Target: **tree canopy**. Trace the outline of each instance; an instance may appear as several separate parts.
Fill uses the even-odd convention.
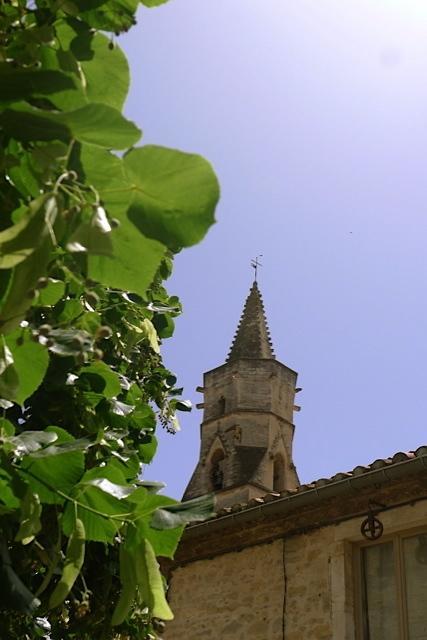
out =
[[[174,375],[163,365],[160,343],[174,333],[174,318],[182,312],[179,300],[162,286],[171,273],[174,253],[201,240],[213,222],[220,189],[210,163],[197,155],[153,145],[136,147],[142,131],[121,113],[129,88],[129,65],[115,38],[135,24],[139,0],[11,0],[0,4],[0,445],[0,637],[84,640],[155,638],[165,620],[172,618],[157,557],[172,557],[186,523],[208,516],[212,505],[206,498],[181,504],[159,493],[160,486],[141,479],[141,469],[156,455],[156,422],[173,432],[178,429],[177,412],[190,410]],[[167,0],[141,0],[147,9],[162,4]]]

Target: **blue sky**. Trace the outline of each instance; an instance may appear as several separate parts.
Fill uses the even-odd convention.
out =
[[[201,244],[180,254],[168,289],[181,297],[185,309],[173,339],[164,345],[166,364],[176,372],[192,402],[202,401],[194,388],[202,382],[202,372],[224,363],[252,278],[250,258],[263,253],[263,266],[259,279],[277,358],[299,372],[301,413],[295,414],[296,428],[294,458],[301,480],[309,481],[427,443],[426,425],[427,405],[427,253],[427,5],[424,0],[172,0],[158,9],[140,10],[138,26],[120,40],[131,62],[132,84],[126,113],[144,129],[144,141],[200,153],[211,161],[221,182],[222,194],[216,224]],[[161,432],[158,459],[146,470],[146,477],[167,481],[169,495],[180,497],[198,458],[200,410],[181,415],[182,431],[174,437]]]

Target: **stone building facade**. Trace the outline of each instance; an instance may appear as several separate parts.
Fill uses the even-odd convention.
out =
[[[170,571],[169,597],[176,618],[167,625],[163,640],[211,639],[220,640],[427,640],[427,447],[394,456],[301,486],[292,460],[293,414],[297,374],[274,359],[259,290],[255,282],[245,306],[239,327],[226,364],[204,375],[204,419],[202,424],[200,460],[184,496],[189,498],[214,490],[218,500],[218,511],[213,519],[188,527]]]

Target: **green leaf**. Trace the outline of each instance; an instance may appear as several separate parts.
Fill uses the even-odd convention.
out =
[[[102,207],[98,206],[94,212],[89,222],[83,222],[70,237],[67,244],[68,251],[73,252],[86,252],[95,255],[100,255],[111,256],[113,253],[113,248],[111,236],[111,227],[106,215],[105,211]]]
[[[151,522],[151,527],[157,529],[170,529],[193,522],[203,521],[212,517],[214,513],[214,502],[212,494],[196,498],[180,503],[157,509],[153,515]]]
[[[162,339],[170,338],[173,335],[175,327],[173,318],[167,313],[163,313],[159,314],[156,314],[153,319],[153,323],[157,332],[158,336]]]
[[[0,515],[7,514],[17,510],[20,506],[21,502],[15,495],[12,489],[12,477],[3,470],[0,474]]]
[[[47,286],[39,291],[38,295],[34,304],[37,306],[47,307],[51,307],[55,305],[63,296],[65,292],[65,283],[61,280],[57,280],[49,277]]]
[[[166,600],[162,577],[156,557],[152,546],[147,539],[141,541],[140,545],[134,555],[137,583],[144,602],[149,609],[152,616],[163,620],[169,620],[173,619],[173,614]]]
[[[144,237],[136,233],[134,226],[127,221],[123,221],[118,229],[115,229],[112,237],[113,243],[113,257],[97,256],[88,256],[88,267],[89,275],[92,279],[110,287],[132,292],[144,296],[153,280],[165,251],[165,247],[156,241]]]
[[[88,101],[103,103],[121,111],[127,96],[130,82],[128,62],[122,50],[116,45],[111,49],[110,41],[107,37],[100,33],[93,35],[89,33],[90,40],[87,44],[90,48],[92,58],[84,60],[79,56],[79,48],[81,37],[77,38],[72,44],[72,51],[81,62],[81,67],[86,81],[85,93]]]
[[[16,188],[26,200],[30,198],[37,198],[40,193],[40,182],[35,172],[32,162],[31,153],[20,151],[17,159],[17,163],[7,169],[8,178],[9,178]]]
[[[77,508],[78,517],[83,521],[86,531],[86,539],[92,541],[99,542],[112,543],[118,531],[122,524],[121,516],[124,517],[127,513],[126,505],[123,501],[116,498],[96,487],[85,484],[83,479],[83,483],[77,487],[73,493],[74,498],[78,501]],[[62,525],[64,533],[68,536],[72,529],[75,513],[75,507],[73,503],[67,503],[64,513]]]
[[[49,608],[54,608],[60,605],[65,599],[70,592],[78,576],[83,565],[85,554],[85,543],[86,539],[84,523],[76,517],[74,528],[68,542],[67,549],[62,576],[51,595],[49,601]]]
[[[160,349],[159,345],[158,338],[155,328],[151,321],[147,317],[141,322],[141,327],[147,338],[151,347],[156,353],[160,353]]]
[[[31,455],[33,460],[62,454],[74,451],[86,451],[96,443],[92,441],[87,438],[80,438],[67,442],[65,442],[44,448],[34,452]]]
[[[35,536],[41,529],[41,523],[40,518],[42,510],[39,497],[38,495],[33,493],[29,487],[21,503],[21,511],[20,526],[15,538],[16,541],[21,541],[23,545],[27,545],[33,540]]]
[[[47,349],[39,343],[33,341],[31,331],[19,329],[7,336],[6,341],[9,347],[13,357],[15,369],[18,376],[19,385],[15,397],[15,401],[22,405],[36,390],[42,382],[46,373],[49,363],[49,355]]]
[[[4,418],[0,418],[0,438],[7,438],[13,436],[15,433],[15,428],[13,424],[8,420]]]
[[[33,457],[30,455],[24,457],[21,464],[22,476],[25,480],[30,482],[30,485],[39,496],[42,503],[55,504],[62,504],[65,499],[62,494],[70,495],[82,476],[84,471],[84,454],[79,451],[69,451],[58,455],[54,454],[44,457]],[[50,433],[51,436],[56,434]]]
[[[126,498],[134,491],[134,487],[128,486],[119,485],[112,482],[106,478],[94,478],[85,482],[81,482],[81,487],[85,484],[94,486],[98,488],[102,491],[110,495],[119,500]]]
[[[126,31],[135,24],[135,15],[138,4],[138,0],[110,0],[101,3],[99,0],[75,0],[76,3],[80,10],[79,17],[95,29],[117,32]]]
[[[56,121],[64,123],[68,128],[72,134],[72,136],[81,142],[98,146],[117,149],[125,149],[135,144],[141,136],[141,132],[135,124],[123,117],[119,110],[101,103],[93,103],[70,112],[65,112],[55,115]]]
[[[52,228],[55,232],[55,223],[58,212],[56,198],[47,195],[44,205],[44,215],[46,223],[37,238],[37,245],[29,257],[19,264],[12,270],[7,287],[0,305],[0,330],[4,333],[8,333],[17,327],[24,316],[26,311],[31,305],[33,300],[35,287],[40,276],[45,274],[45,270],[51,256],[51,251],[53,247]]]
[[[59,323],[63,324],[69,323],[73,321],[77,318],[84,313],[85,309],[79,300],[74,298],[65,301],[58,315],[58,319]]]
[[[121,111],[128,92],[130,79],[128,63],[125,55],[117,45],[112,46],[111,41],[104,35],[100,33],[94,33],[81,22],[72,20],[57,22],[56,31],[60,47],[56,52],[56,56],[44,51],[44,64],[53,69],[59,69],[72,73],[75,86],[78,90],[67,90],[50,96],[50,101],[61,110],[67,110],[80,107],[91,102],[103,103]]]
[[[142,444],[138,447],[138,452],[142,463],[147,464],[151,462],[154,457],[157,450],[158,444],[157,438],[153,435],[148,435],[145,438],[148,440]]]
[[[141,486],[134,494],[130,496],[128,501],[135,504],[133,516],[136,526],[133,530],[133,534],[129,539],[129,543],[132,548],[138,545],[143,538],[147,539],[151,544],[156,555],[165,557],[172,558],[175,552],[185,526],[181,526],[171,529],[167,529],[161,530],[153,528],[150,523],[152,515],[157,509],[177,504],[176,500],[160,494],[151,493]]]
[[[125,499],[118,499],[109,493],[90,483],[95,479],[106,479],[118,485],[126,485],[124,475],[118,466],[112,462],[102,467],[94,467],[86,472],[74,489],[73,497],[77,502],[77,513],[84,523],[86,531],[86,540],[111,543],[122,524],[121,517],[129,516],[133,505],[128,505]],[[72,529],[75,515],[75,507],[73,503],[69,503],[65,509],[62,525],[65,534],[69,535]]]
[[[133,179],[135,191],[133,200],[127,216],[143,234],[159,241],[172,248],[191,246],[201,240],[214,222],[214,212],[219,196],[218,182],[210,164],[200,156],[162,147],[148,145],[141,148],[131,150],[124,158],[125,167]]]
[[[124,118],[118,110],[103,104],[93,103],[71,111],[59,113],[38,109],[22,104],[12,109],[6,109],[0,116],[0,122],[6,133],[23,142],[29,142],[37,140],[68,140],[72,138],[85,143],[108,148],[125,149],[135,144],[141,136],[140,130],[130,121]]]
[[[126,618],[136,597],[137,584],[135,566],[133,555],[126,549],[123,543],[122,543],[119,550],[120,566],[120,580],[122,586],[119,599],[112,616],[111,625],[114,626],[121,624]]]
[[[0,342],[0,397],[9,400],[15,400],[19,385],[19,379],[14,363],[13,356],[5,340],[3,335]]]
[[[50,195],[43,195],[30,203],[26,215],[22,217],[18,223],[8,228],[0,233],[0,269],[10,269],[26,259],[35,249],[38,244],[38,238],[45,226],[45,207]]]
[[[174,405],[175,409],[184,412],[191,412],[192,410],[192,405],[191,401],[187,400],[178,400],[174,402]]]
[[[82,378],[89,377],[97,377],[102,381],[102,385],[100,388],[96,387],[97,388],[92,387],[94,391],[102,393],[104,397],[111,398],[117,396],[121,391],[120,378],[107,364],[101,361],[97,361],[81,369],[80,376]]]
[[[168,558],[173,559],[185,527],[182,526],[171,529],[160,530],[152,528],[146,521],[138,522],[138,528],[143,536],[150,542],[156,555]]]
[[[106,209],[110,216],[115,216],[121,224],[115,229],[111,237],[113,245],[113,257],[99,256],[89,256],[88,261],[90,277],[108,286],[144,295],[153,280],[165,253],[165,247],[156,241],[144,237],[136,231],[135,227],[126,216],[126,211],[132,195],[132,186],[126,174],[122,160],[107,151],[83,145],[81,152],[81,161],[87,180],[95,187],[103,201]]]
[[[57,437],[56,433],[51,433],[44,431],[25,431],[16,436],[8,437],[8,442],[12,445],[14,456],[19,457],[26,456],[39,449],[56,441]]]
[[[75,85],[72,79],[67,75],[60,71],[52,70],[18,69],[7,63],[0,63],[0,96],[1,100],[16,100],[27,99],[32,96],[39,94],[50,94],[67,89],[74,89]]]
[[[141,3],[145,6],[149,8],[151,8],[159,6],[169,1],[170,0],[141,0]]]
[[[6,133],[17,140],[25,142],[39,141],[60,140],[66,141],[71,137],[71,133],[62,121],[56,121],[56,114],[31,107],[25,104],[20,104],[13,109],[5,109],[0,115],[0,124]]]

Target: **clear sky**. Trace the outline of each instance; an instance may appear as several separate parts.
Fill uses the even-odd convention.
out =
[[[202,382],[202,372],[224,363],[252,278],[249,258],[263,253],[263,268],[259,279],[277,358],[299,372],[301,413],[295,414],[294,460],[303,483],[426,444],[427,388],[427,5],[426,0],[172,0],[160,8],[140,11],[138,26],[120,41],[130,60],[133,81],[126,113],[144,129],[144,141],[200,153],[211,161],[223,187],[215,226],[202,244],[179,255],[169,291],[180,295],[185,309],[173,339],[165,342],[165,363],[176,372],[192,402],[202,401],[194,388]],[[167,481],[169,495],[180,497],[198,458],[200,410],[190,414],[181,414],[182,431],[173,437],[160,432],[160,448],[156,461],[146,470],[147,478]]]

